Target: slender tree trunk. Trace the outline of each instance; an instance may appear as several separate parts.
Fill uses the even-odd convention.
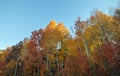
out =
[[[16,66],[15,69],[14,76],[16,76],[17,72],[18,64],[19,59],[17,58]]]
[[[101,50],[102,50],[99,42],[99,46],[100,48],[99,53],[102,59],[102,61],[106,71],[109,72],[108,62],[107,61],[103,55],[102,56]],[[104,34],[101,27],[99,25],[99,29],[101,33],[102,37],[102,41],[104,41]]]
[[[37,69],[37,76],[40,76],[40,66],[38,66]],[[40,64],[40,60],[38,60],[38,64]]]
[[[57,54],[57,66],[58,76],[59,76],[59,58]]]

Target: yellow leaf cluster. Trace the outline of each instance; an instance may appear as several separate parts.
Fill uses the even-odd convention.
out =
[[[6,67],[10,69],[13,69],[16,65],[16,61],[12,60],[7,64],[7,66]]]

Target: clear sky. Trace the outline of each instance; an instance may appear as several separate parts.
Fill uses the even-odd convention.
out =
[[[63,22],[65,26],[69,28],[73,26],[76,19],[77,19],[79,15],[83,20],[88,18],[90,15],[92,10],[97,9],[102,10],[103,12],[108,14],[111,7],[116,7],[119,0],[0,0],[0,49],[4,49],[8,46],[11,46],[17,43],[25,38],[30,36],[32,31],[37,30],[41,28],[45,28],[46,26],[50,21],[51,20],[56,20],[59,24],[59,22]]]

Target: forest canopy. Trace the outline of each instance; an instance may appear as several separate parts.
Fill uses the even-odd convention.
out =
[[[0,51],[0,76],[119,76],[120,74],[120,7],[118,6],[114,11],[112,16],[106,14],[101,11],[96,10],[89,18],[89,19],[82,21],[79,17],[76,21],[74,25],[75,35],[73,38],[72,36],[69,29],[65,27],[64,23],[57,23],[53,20],[47,25],[45,29],[41,29],[33,31],[31,36],[30,38],[26,38],[22,41],[15,45],[5,49],[4,51]]]

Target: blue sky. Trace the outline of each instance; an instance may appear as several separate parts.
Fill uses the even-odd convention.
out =
[[[116,7],[119,0],[0,0],[0,49],[4,49],[8,46],[11,46],[17,43],[25,38],[30,36],[32,31],[37,30],[41,28],[45,28],[48,23],[52,20],[56,20],[57,23],[62,22],[63,22],[66,27],[70,29],[74,24],[76,19],[77,19],[79,15],[83,21],[84,20],[88,18],[91,14],[91,11],[95,10],[93,9],[98,9],[102,11],[107,14],[109,13],[109,9],[112,7]]]

